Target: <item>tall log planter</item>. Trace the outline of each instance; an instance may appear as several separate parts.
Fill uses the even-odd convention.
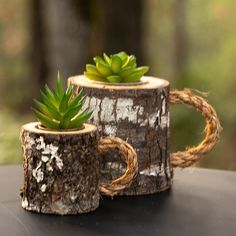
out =
[[[110,84],[90,81],[82,75],[69,78],[68,82],[74,85],[74,91],[76,95],[78,88],[83,89],[87,96],[86,101],[86,105],[94,110],[93,117],[90,121],[97,125],[100,133],[103,135],[117,136],[128,141],[135,147],[138,157],[139,171],[137,176],[129,188],[125,189],[121,194],[128,195],[138,195],[154,193],[166,190],[171,187],[173,172],[173,167],[179,166],[184,167],[191,165],[212,149],[219,137],[220,127],[219,121],[213,108],[202,98],[193,94],[189,91],[169,91],[169,82],[165,80],[152,77],[143,77],[140,83],[132,84]],[[169,110],[169,103],[183,103],[191,105],[201,111],[207,122],[207,135],[203,142],[197,147],[180,152],[169,154],[169,121],[170,117]],[[117,176],[125,171],[125,166],[121,156],[117,155],[111,160],[111,156],[115,153],[109,153],[103,160],[103,175],[105,179]]]
[[[162,191],[170,187],[171,183],[172,169],[169,162],[169,120],[168,103],[169,83],[164,80],[158,80],[149,77],[145,77],[143,83],[135,85],[118,86],[112,85],[105,85],[101,83],[92,83],[82,76],[70,78],[70,83],[75,84],[75,89],[82,88],[87,95],[86,106],[90,107],[94,112],[91,122],[97,125],[103,135],[115,135],[129,141],[136,149],[138,157],[139,169],[139,173],[136,179],[129,189],[123,193],[132,195],[152,193]],[[120,161],[120,157],[114,158],[112,162],[110,157],[104,158],[104,173],[111,174],[114,178],[123,171],[124,167]]]
[[[20,136],[24,154],[24,185],[22,191],[22,207],[30,211],[34,211],[39,213],[56,214],[62,215],[84,213],[95,210],[99,206],[100,191],[107,195],[112,196],[116,194],[125,187],[129,186],[137,171],[137,159],[136,154],[129,144],[115,137],[105,138],[100,139],[95,125],[85,124],[83,129],[74,131],[67,131],[61,132],[39,129],[39,123],[33,122],[22,126],[22,131]],[[100,180],[100,174],[101,158],[100,154],[112,148],[117,148],[125,156],[127,167],[126,173],[117,180],[109,181],[103,184]]]

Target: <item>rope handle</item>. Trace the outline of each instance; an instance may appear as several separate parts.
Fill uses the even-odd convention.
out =
[[[117,137],[114,137],[111,136],[107,137],[102,137],[99,142],[98,149],[99,153],[101,154],[106,152],[111,149],[118,148],[119,152],[125,157],[125,161],[127,165],[127,166],[126,170],[124,174],[118,178],[113,180],[108,183],[101,183],[99,188],[101,193],[102,193],[109,196],[113,196],[117,194],[124,189],[128,187],[129,187],[132,182],[132,181],[136,176],[138,172],[138,162],[137,155],[135,151],[131,145],[125,141]]]
[[[187,148],[183,151],[179,151],[171,154],[170,158],[170,162],[173,167],[180,167],[184,168],[192,165],[202,158],[205,155],[210,152],[219,139],[219,135],[222,129],[220,122],[214,109],[205,99],[195,94],[189,89],[186,89],[182,91],[172,90],[169,95],[169,100],[170,104],[186,104],[191,106],[195,108],[200,112],[201,112],[206,121],[206,124],[204,132],[206,134],[204,139],[201,143],[194,147]]]

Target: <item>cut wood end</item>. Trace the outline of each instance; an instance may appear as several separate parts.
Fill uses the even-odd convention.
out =
[[[97,131],[97,127],[93,125],[84,123],[84,127],[83,129],[73,130],[63,130],[57,131],[44,129],[40,129],[37,127],[41,124],[38,122],[30,122],[32,123],[28,123],[22,126],[21,128],[22,132],[23,130],[32,132],[42,134],[51,134],[62,135],[83,134],[87,133],[96,132]]]
[[[169,82],[166,80],[154,77],[148,76],[143,76],[141,79],[141,83],[133,84],[132,85],[126,84],[117,84],[117,85],[105,83],[100,83],[94,82],[88,79],[83,75],[79,75],[77,76],[73,76],[68,78],[68,84],[74,84],[78,86],[86,87],[90,87],[103,89],[122,90],[139,90],[146,89],[161,88],[169,86]]]

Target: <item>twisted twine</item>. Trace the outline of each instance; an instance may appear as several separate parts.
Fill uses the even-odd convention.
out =
[[[109,196],[113,196],[117,194],[122,190],[130,186],[130,185],[132,181],[136,176],[138,172],[138,164],[137,155],[135,151],[131,145],[121,139],[117,137],[104,137],[106,138],[101,138],[99,144],[98,149],[100,153],[104,153],[111,149],[118,148],[119,152],[125,157],[125,161],[127,165],[126,172],[120,177],[114,180],[113,180],[109,183],[101,183],[100,186],[100,192]]]
[[[181,91],[174,90],[170,92],[169,97],[169,102],[172,104],[187,104],[195,108],[201,112],[206,121],[206,125],[204,131],[206,135],[204,139],[198,146],[194,147],[187,148],[183,151],[179,151],[171,154],[170,159],[171,165],[174,167],[187,167],[192,165],[200,159],[209,152],[210,152],[219,139],[219,135],[222,129],[220,122],[214,109],[211,105],[209,105],[205,99],[192,93],[191,90],[186,89]]]

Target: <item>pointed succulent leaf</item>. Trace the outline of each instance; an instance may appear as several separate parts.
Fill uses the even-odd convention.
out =
[[[101,62],[97,62],[99,63],[96,63],[96,65],[98,72],[105,76],[108,76],[112,74],[113,73],[111,69],[107,64]]]
[[[104,60],[109,66],[111,64],[111,60],[107,55],[106,53],[103,53]]]
[[[112,76],[108,76],[107,79],[109,82],[114,83],[121,83],[119,82],[123,79],[118,75],[110,75]]]
[[[60,102],[58,96],[57,98],[57,94],[53,91],[46,85],[45,86],[44,90],[46,95],[55,106],[58,107],[59,103]]]
[[[39,122],[44,126],[48,128],[54,129],[58,129],[59,127],[59,123],[56,121],[49,118],[45,115],[38,111],[34,109],[32,109]]]
[[[91,74],[98,75],[96,76],[101,76],[101,75],[98,71],[95,65],[89,64],[87,64],[86,67],[86,71]]]
[[[60,128],[68,128],[69,125],[71,121],[71,119],[75,117],[81,109],[83,105],[82,103],[78,105],[72,109],[68,110],[64,115],[60,123]]]
[[[133,68],[129,66],[130,67],[126,67],[121,70],[119,74],[122,78],[126,78],[128,76],[132,73],[134,69]]]
[[[127,53],[126,53],[122,51],[122,52],[117,53],[116,55],[119,56],[123,63],[122,64],[128,59],[128,57]]]
[[[133,70],[133,73],[139,73],[142,77],[149,69],[149,67],[145,66],[141,66],[143,67],[139,67]]]
[[[61,130],[66,129],[70,129],[69,126],[71,121],[69,119],[65,119],[63,116],[63,118],[59,125],[59,129],[63,129]]]
[[[138,72],[134,73],[133,73],[126,78],[125,78],[123,82],[126,83],[131,83],[140,81],[140,78],[143,76]]]
[[[100,62],[101,63],[105,63],[103,59],[101,57],[97,56],[93,58],[94,62],[96,63]]]
[[[34,102],[36,108],[41,112],[49,117],[54,119],[59,120],[61,119],[61,115],[60,114],[53,106],[49,106],[45,105],[44,104],[39,102],[36,100]]]
[[[42,113],[46,115],[51,117],[51,115],[49,111],[47,106],[44,104],[40,102],[35,99],[33,99],[34,104],[37,109]]]
[[[107,82],[107,80],[101,76],[95,75],[96,74],[91,74],[87,72],[84,72],[84,76],[90,79],[91,80],[102,82]]]
[[[35,99],[33,100],[35,105],[35,106],[40,112],[49,117],[57,120],[60,120],[61,117],[59,112],[55,111],[54,109],[50,109],[49,107],[44,104],[40,102]]]
[[[41,96],[41,98],[44,104],[48,106],[49,109],[54,111],[57,112],[58,110],[57,106],[52,102],[53,101],[49,99],[51,98],[47,98],[49,97],[41,90],[40,92]]]
[[[130,55],[132,56],[129,56],[129,60],[126,66],[129,66],[135,68],[137,66],[136,61],[136,57],[134,55]]]
[[[111,62],[111,68],[114,73],[118,73],[121,69],[122,65],[122,61],[119,56],[115,55],[113,57],[112,55]]]
[[[56,85],[56,91],[57,97],[59,98],[59,102],[62,98],[64,93],[63,85],[62,87],[62,82],[60,78],[60,74],[58,70],[57,80]]]
[[[73,108],[80,103],[83,103],[86,97],[85,97],[82,89],[81,89],[76,97],[75,97],[70,101],[68,105],[68,109],[72,109]]]
[[[70,128],[79,127],[91,117],[92,113],[92,111],[88,111],[86,110],[80,114],[75,118],[71,121]]]
[[[59,107],[59,111],[64,114],[67,110],[69,101],[72,96],[73,91],[73,87],[71,84],[67,89],[66,94],[65,92],[63,96]]]

